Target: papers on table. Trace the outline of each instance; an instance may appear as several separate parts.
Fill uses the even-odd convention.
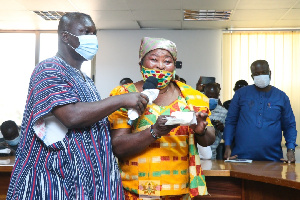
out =
[[[228,162],[241,163],[252,163],[252,160],[246,159],[236,159],[232,160],[226,160],[223,162]]]
[[[1,159],[0,161],[0,165],[7,165],[12,161],[8,158],[6,159]]]
[[[5,149],[0,149],[0,154],[10,154],[11,150],[8,148],[3,148]]]

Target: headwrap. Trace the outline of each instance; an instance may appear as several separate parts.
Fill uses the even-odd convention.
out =
[[[177,49],[175,43],[172,42],[172,41],[164,39],[165,38],[156,38],[144,37],[141,42],[139,53],[139,59],[140,63],[141,61],[146,54],[151,51],[157,49],[164,49],[168,51],[172,56],[175,62],[177,59]]]

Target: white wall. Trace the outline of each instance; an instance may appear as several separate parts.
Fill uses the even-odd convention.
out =
[[[221,83],[221,48],[222,30],[102,30],[98,32],[99,48],[96,58],[96,73],[95,78],[96,86],[99,91],[102,98],[106,98],[114,87],[118,85],[120,80],[125,77],[129,77],[135,82],[141,80],[141,76],[138,63],[139,59],[139,48],[142,37],[160,37],[168,39],[172,41],[176,44],[178,51],[178,60],[182,61],[183,65],[182,69],[177,69],[177,74],[186,80],[188,85],[195,86],[200,76],[215,76],[217,82]]]

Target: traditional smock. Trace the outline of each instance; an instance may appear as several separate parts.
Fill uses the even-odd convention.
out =
[[[58,137],[55,132],[44,131],[43,120],[50,114],[54,107],[67,104],[79,102],[92,102],[101,100],[93,81],[86,76],[83,78],[78,70],[72,67],[58,57],[53,57],[38,64],[33,71],[30,82],[28,96],[24,113],[21,131],[21,140],[19,145],[8,191],[7,199],[46,199],[48,200],[79,199],[114,200],[123,198],[122,186],[118,167],[112,152],[111,141],[109,133],[109,124],[107,118],[96,123],[89,127],[75,129],[69,129],[62,139],[52,144],[47,144],[51,138]]]
[[[179,126],[171,131],[168,135],[162,137],[151,144],[147,149],[127,160],[119,160],[123,185],[125,189],[133,193],[141,195],[159,196],[174,195],[181,195],[190,193],[191,197],[199,195],[203,195],[207,194],[207,190],[204,176],[201,168],[200,161],[192,132],[189,126]],[[177,81],[176,82],[181,91],[181,95],[172,103],[166,106],[159,106],[155,104],[148,105],[143,114],[133,123],[132,127],[127,124],[128,118],[126,109],[120,109],[109,116],[112,129],[128,128],[132,129],[132,133],[139,132],[148,128],[157,121],[158,116],[163,115],[170,115],[172,112],[179,111],[185,112],[190,111],[205,111],[209,113],[209,105],[207,97],[189,86]],[[111,92],[111,96],[132,92],[139,92],[133,83],[127,85],[119,86]],[[206,118],[210,125],[210,119]]]

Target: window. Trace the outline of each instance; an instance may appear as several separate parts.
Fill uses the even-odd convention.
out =
[[[0,125],[3,121],[10,120],[14,120],[19,126],[21,123],[22,117],[26,100],[29,81],[31,73],[34,68],[35,64],[35,45],[36,35],[33,33],[0,33],[0,42],[2,47],[0,51],[2,63],[0,69],[1,98],[0,101]]]
[[[1,98],[0,99],[0,125],[7,120],[13,120],[19,125],[21,125],[28,89],[31,74],[36,64],[35,61],[39,62],[56,54],[58,41],[57,33],[44,33],[36,32],[28,33],[30,32],[22,33],[9,33],[0,33],[0,42],[2,47],[0,51],[2,59],[2,65],[0,69]],[[87,61],[83,63],[81,70],[90,77],[92,76],[91,71],[91,61]],[[39,38],[38,44],[36,45],[36,38]],[[40,51],[37,51],[36,46],[38,46]],[[38,58],[34,57],[38,55]]]
[[[39,62],[40,62],[48,58],[53,56],[57,53],[58,47],[58,41],[57,43],[58,38],[57,33],[41,33],[40,36],[40,47]]]

